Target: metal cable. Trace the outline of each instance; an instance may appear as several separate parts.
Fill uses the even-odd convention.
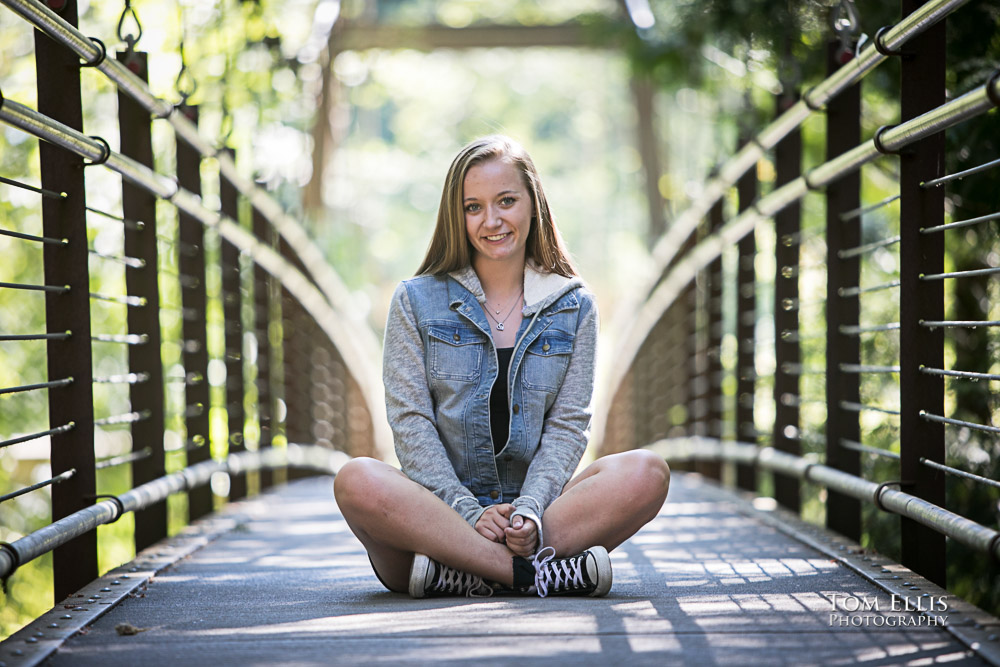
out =
[[[955,278],[973,277],[987,275],[994,275],[1000,272],[1000,268],[989,268],[986,269],[959,271],[934,274],[927,274],[919,276],[920,280],[928,281]]]
[[[31,334],[15,335],[0,335],[0,342],[23,341],[48,340],[65,340],[71,337],[72,333],[70,332],[65,332],[63,333]]]
[[[98,377],[94,377],[92,380],[93,383],[102,384],[140,384],[146,382],[150,379],[150,374],[146,372],[132,373]]]
[[[920,326],[933,329],[938,328],[964,328],[993,327],[1000,326],[1000,321],[971,321],[949,320],[938,321],[930,320],[919,320]]]
[[[88,249],[88,253],[93,256],[106,260],[120,263],[130,268],[142,269],[147,265],[144,259],[121,255],[112,255],[103,253],[92,249]]]
[[[64,294],[70,291],[70,286],[59,286],[37,285],[0,282],[0,288],[31,291],[39,291]]]
[[[859,296],[860,294],[878,291],[900,287],[901,281],[896,280],[885,283],[868,287],[842,287],[837,290],[838,296],[843,297],[850,297]]]
[[[20,436],[3,441],[0,441],[0,448],[2,448],[37,439],[43,437],[65,433],[75,428],[75,422],[70,421],[68,424],[41,432]]]
[[[1000,219],[1000,212],[989,214],[970,219],[920,229],[920,233],[925,234],[933,233],[943,231],[950,229],[960,228],[974,225],[993,220]]]
[[[901,236],[898,235],[878,241],[851,248],[839,250],[837,253],[838,258],[842,259],[846,259],[858,256],[875,250],[893,245],[900,242]]]
[[[951,425],[967,427],[975,430],[992,433],[1000,433],[1000,428],[941,416],[937,415],[921,410],[918,415],[925,420]]]
[[[54,199],[65,199],[68,195],[63,192],[58,192],[38,187],[25,183],[0,176],[0,183],[6,184],[40,194],[47,198]]]
[[[938,376],[956,377],[975,381],[979,380],[996,381],[1000,381],[1000,375],[965,371],[961,371],[933,368],[922,366],[919,369],[921,373]]]
[[[891,374],[900,372],[900,366],[884,366],[841,363],[838,368],[844,373],[861,374]]]
[[[148,458],[152,455],[152,449],[147,447],[141,450],[129,454],[112,457],[96,461],[94,466],[95,470],[100,470]]]
[[[4,502],[36,490],[63,482],[73,477],[76,473],[76,469],[74,468],[49,479],[8,494],[0,496],[0,503]]]
[[[147,409],[140,411],[135,411],[94,420],[94,426],[103,426],[127,424],[139,422],[149,418],[153,413]]]
[[[67,246],[69,242],[68,239],[58,239],[50,237],[31,235],[8,230],[0,229],[0,235],[46,244]]]
[[[996,167],[1000,167],[1000,158],[968,169],[925,182],[920,183],[921,188],[927,188],[936,187],[948,182],[955,180],[959,180],[967,176],[979,173]]]
[[[882,200],[874,204],[852,209],[839,215],[840,221],[845,222],[857,218],[884,207],[899,199],[900,195],[897,194]]]
[[[844,448],[896,460],[900,460],[900,455],[896,453],[882,449],[863,445],[862,443],[842,438],[839,441],[839,445]]]
[[[123,224],[127,228],[136,231],[142,231],[145,227],[145,223],[141,221],[136,221],[95,208],[88,205],[84,208],[90,212]]]
[[[104,334],[96,334],[91,336],[92,341],[97,342],[116,343],[130,345],[142,345],[147,343],[149,338],[148,334],[126,334],[122,335]]]
[[[900,324],[897,322],[883,325],[862,326],[846,325],[840,325],[838,328],[839,333],[852,336],[867,333],[881,332],[899,330]]]
[[[853,412],[870,411],[880,412],[880,413],[898,416],[900,415],[900,411],[873,406],[850,401],[840,401],[838,405],[842,409]]]
[[[144,297],[130,296],[107,295],[98,293],[90,293],[90,298],[92,299],[115,303],[132,307],[143,307],[147,305],[147,301]]]
[[[991,486],[995,488],[1000,488],[1000,482],[978,475],[971,473],[933,461],[929,460],[922,456],[918,461],[923,465],[945,472],[945,473],[971,480]]]
[[[6,388],[0,388],[0,395],[6,394],[19,393],[44,389],[67,386],[75,380],[71,376],[60,380]]]

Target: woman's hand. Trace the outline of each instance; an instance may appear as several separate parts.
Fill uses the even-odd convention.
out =
[[[503,543],[505,540],[505,530],[510,527],[510,516],[514,509],[513,505],[504,503],[488,507],[479,518],[475,526],[476,531],[491,541]]]
[[[538,534],[537,527],[534,521],[517,515],[510,521],[510,525],[505,530],[505,538],[507,546],[516,555],[529,558],[534,554],[538,545]]]

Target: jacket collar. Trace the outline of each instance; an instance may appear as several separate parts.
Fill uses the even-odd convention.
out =
[[[579,277],[567,277],[551,272],[544,272],[533,260],[528,260],[525,265],[524,276],[524,307],[521,315],[529,316],[550,305],[566,293],[584,284]],[[467,290],[482,304],[487,300],[478,276],[470,264],[463,268],[449,273],[450,277]]]

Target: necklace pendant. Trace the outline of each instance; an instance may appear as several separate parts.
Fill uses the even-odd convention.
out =
[[[497,330],[502,331],[504,330],[504,324],[501,322],[496,325]]]

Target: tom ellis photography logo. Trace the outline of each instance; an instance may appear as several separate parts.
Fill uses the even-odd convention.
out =
[[[911,598],[893,594],[888,599],[869,596],[832,593],[828,594],[831,604],[831,611],[829,617],[829,625],[833,627],[860,627],[864,626],[885,627],[904,627],[931,626],[942,627],[946,625],[947,617],[934,612],[948,612],[949,606],[946,596],[931,596]]]

